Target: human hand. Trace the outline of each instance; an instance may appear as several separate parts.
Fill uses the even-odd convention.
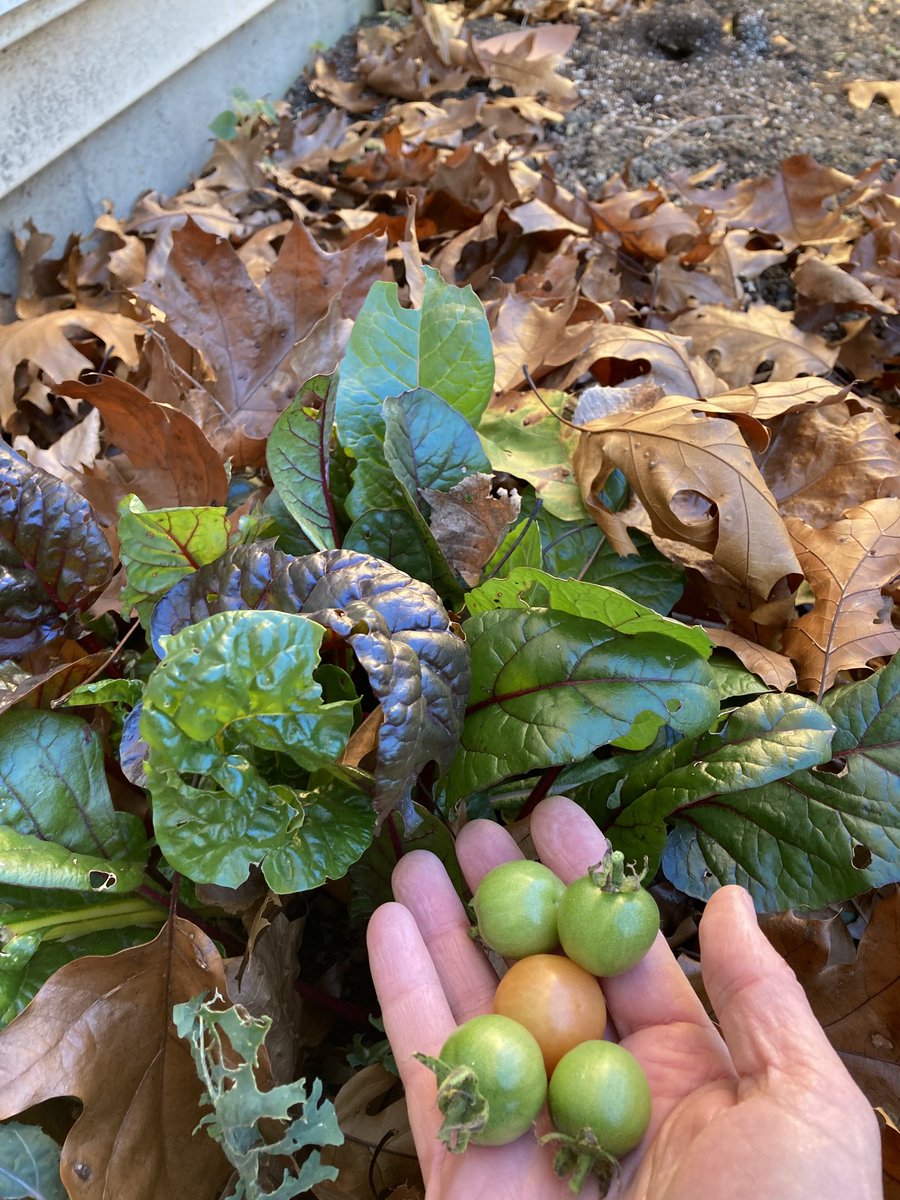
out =
[[[760,932],[748,894],[738,887],[724,887],[710,900],[700,925],[703,978],[722,1030],[722,1039],[660,934],[647,956],[629,972],[602,982],[615,1037],[640,1060],[654,1097],[651,1124],[641,1144],[623,1159],[621,1177],[610,1194],[621,1200],[832,1200],[881,1200],[880,1138],[874,1114],[823,1033],[796,978]],[[392,875],[396,903],[383,905],[371,918],[368,933],[370,963],[386,1029],[406,1091],[411,1125],[429,1200],[562,1200],[571,1193],[552,1171],[553,1152],[528,1134],[506,1147],[469,1147],[462,1155],[452,1155],[436,1137],[440,1123],[434,1075],[412,1057],[419,1051],[435,1056],[456,1025],[490,1009],[498,978],[469,934],[470,920],[438,858],[418,850],[403,857]],[[550,797],[532,814],[531,833],[541,860],[568,884],[601,859],[608,843],[585,812],[565,797]],[[490,868],[522,855],[509,834],[493,821],[473,821],[462,829],[456,851],[472,891]],[[581,1191],[585,1200],[597,1200],[593,1181]]]

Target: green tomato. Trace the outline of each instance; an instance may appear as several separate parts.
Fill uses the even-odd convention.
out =
[[[498,1146],[514,1141],[529,1130],[542,1108],[547,1095],[547,1080],[542,1053],[534,1037],[516,1021],[500,1015],[488,1014],[472,1018],[457,1029],[445,1042],[438,1060],[420,1059],[435,1070],[439,1080],[438,1105],[446,1117],[439,1135],[453,1151],[463,1151],[469,1140],[479,1145]]]
[[[634,877],[621,883],[623,890],[606,890],[619,886],[609,880],[610,871],[604,876],[602,866],[570,884],[559,903],[558,918],[559,938],[566,955],[592,974],[604,977],[618,975],[636,964],[647,952],[655,940],[660,924],[659,911],[653,898]]]
[[[515,860],[500,865],[487,873],[475,891],[473,902],[480,937],[489,947],[505,957],[521,958],[535,954],[549,953],[558,948],[557,909],[566,887],[561,880],[544,865],[530,860]]]
[[[651,1100],[649,1086],[641,1066],[631,1053],[616,1043],[600,1040],[592,1040],[580,1044],[562,1058],[553,1073],[549,1087],[549,1106],[551,1118],[556,1129],[567,1137],[578,1140],[588,1128],[606,1154],[618,1157],[637,1145],[646,1131],[650,1120]]]

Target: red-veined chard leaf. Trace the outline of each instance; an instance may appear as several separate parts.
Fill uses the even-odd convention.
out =
[[[184,507],[149,511],[136,495],[130,494],[120,502],[117,531],[120,543],[120,554],[127,581],[121,595],[123,615],[136,608],[145,627],[155,602],[177,582],[203,565],[215,560],[227,549],[230,530],[225,507]]]
[[[529,567],[519,567],[510,571],[505,578],[491,580],[467,594],[467,608],[472,615],[495,609],[511,609],[544,607],[597,621],[620,632],[629,634],[650,633],[668,637],[690,648],[706,660],[712,652],[712,643],[703,630],[660,615],[655,611],[640,604],[618,589],[573,579],[558,579],[541,570]]]
[[[628,861],[639,861],[647,855],[652,872],[656,870],[666,841],[666,818],[686,809],[685,818],[690,823],[697,807],[706,803],[728,807],[732,794],[753,789],[829,760],[834,726],[826,711],[810,700],[791,694],[766,694],[735,710],[721,730],[680,742],[639,763],[625,777],[617,793],[619,808],[609,832],[615,848],[622,850]]]
[[[469,687],[469,656],[465,641],[452,630],[449,617],[432,589],[376,558],[360,553],[334,549],[295,559],[263,544],[232,548],[224,557],[177,584],[155,607],[150,630],[158,650],[160,636],[178,631],[215,611],[256,608],[303,614],[346,641],[364,670],[386,717],[379,731],[375,774],[377,810],[382,816],[398,805],[408,824],[415,825],[408,799],[419,772],[432,760],[446,771],[456,749]]]
[[[337,385],[337,375],[316,377],[308,381],[276,422],[267,443],[267,464],[273,483],[286,508],[315,549],[333,548],[338,544],[339,534],[338,521],[330,489],[330,457]],[[313,406],[313,400],[318,400],[318,407]]]
[[[71,615],[88,607],[110,580],[113,570],[113,552],[88,503],[65,483],[23,459],[0,442],[0,655],[21,655],[62,633]]]
[[[472,689],[459,751],[449,775],[450,796],[460,797],[535,768],[577,762],[598,747],[632,737],[638,731],[641,738],[626,743],[634,749],[649,744],[662,724],[688,735],[709,728],[719,709],[709,666],[692,647],[658,634],[624,635],[598,622],[545,608],[524,611],[486,611],[470,618],[464,625],[472,657]]]
[[[638,602],[664,614],[668,614],[680,598],[684,587],[684,568],[662,555],[644,534],[631,530],[631,540],[639,553],[623,557],[615,551],[597,525],[590,521],[562,521],[544,508],[537,516],[542,542],[542,560],[540,564],[549,574],[563,578],[577,578],[586,582],[616,587]]]
[[[282,755],[308,772],[335,761],[345,748],[352,726],[354,704],[346,700],[325,704],[314,676],[324,632],[322,625],[296,613],[241,611],[218,612],[164,639],[165,656],[146,684],[139,730],[149,749],[145,773],[152,799],[155,835],[169,863],[194,881],[236,887],[243,883],[253,865],[260,865],[270,886],[280,893],[298,891],[323,882],[328,866],[339,865],[341,875],[370,842],[375,817],[367,798],[356,790],[330,806],[325,798],[302,795],[271,770],[271,755]],[[311,884],[319,859],[327,860]]]
[[[426,280],[421,308],[407,309],[400,306],[396,284],[374,283],[354,325],[342,364],[336,404],[336,419],[342,445],[351,450],[356,460],[353,488],[346,507],[353,518],[371,508],[396,507],[396,483],[384,456],[383,401],[420,386],[434,392],[476,426],[490,398],[494,375],[494,363],[490,332],[482,304],[469,287],[461,289],[445,283],[434,268],[425,267]]]
[[[705,899],[721,884],[738,882],[749,889],[760,911],[779,911],[789,908],[817,908],[896,881],[900,831],[897,802],[900,786],[900,662],[898,658],[866,680],[835,691],[823,709],[836,728],[831,750],[836,760],[827,770],[821,766],[795,772],[758,788],[741,788],[721,799],[714,795],[672,811],[675,824],[662,859],[664,871],[680,889]],[[755,705],[798,699],[797,697],[763,696]],[[816,736],[798,731],[799,739]]]
[[[145,839],[142,822],[135,816],[114,811],[105,777],[102,742],[83,720],[75,715],[14,709],[0,716],[0,881],[28,887],[55,887],[85,891],[131,891],[140,884],[143,872]]]

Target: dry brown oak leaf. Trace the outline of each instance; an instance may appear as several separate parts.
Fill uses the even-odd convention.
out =
[[[174,1200],[216,1200],[232,1170],[218,1145],[204,1133],[192,1135],[202,1113],[199,1106],[202,1089],[187,1042],[178,1038],[172,1020],[172,1006],[204,992],[227,994],[222,962],[213,942],[188,922],[176,918],[152,942],[106,957],[83,957],[62,967],[46,982],[28,1008],[0,1033],[0,1121],[53,1097],[74,1096],[85,1106],[63,1145],[60,1174],[70,1200]]]
[[[596,502],[614,468],[621,470],[648,514],[654,535],[689,544],[711,554],[715,563],[758,602],[767,599],[777,583],[787,577],[800,577],[800,567],[775,502],[755,464],[745,435],[757,449],[765,444],[766,432],[756,420],[738,412],[732,420],[709,414],[702,403],[684,396],[668,396],[648,410],[617,412],[587,424],[573,455],[573,469],[586,506],[619,555],[636,554],[622,517]]]
[[[900,1088],[900,889],[895,888],[876,905],[852,962],[840,946],[833,947],[832,920],[808,919],[791,912],[762,919],[761,923],[768,937],[796,973],[825,1032],[871,1103],[895,1111]]]
[[[15,411],[15,378],[18,365],[25,362],[38,369],[54,384],[74,377],[94,365],[73,343],[79,336],[83,339],[86,332],[102,342],[112,357],[120,359],[129,369],[138,366],[137,338],[145,333],[143,326],[128,316],[81,307],[37,315],[8,325],[0,325],[0,424],[5,428]]]
[[[813,529],[798,518],[787,518],[785,523],[796,548],[801,565],[816,599],[811,611],[792,621],[784,632],[782,649],[798,666],[798,689],[823,695],[832,685],[839,671],[866,666],[871,660],[900,652],[900,630],[894,628],[891,618],[892,601],[883,592],[900,574],[900,499],[896,498],[874,499],[848,511],[841,520],[821,529]]]
[[[675,334],[690,337],[693,353],[704,357],[731,388],[739,388],[752,383],[758,371],[765,364],[772,363],[770,379],[776,381],[793,379],[799,375],[821,375],[830,370],[838,356],[838,347],[832,347],[820,336],[802,331],[793,322],[790,315],[768,305],[752,308],[746,313],[719,306],[711,305],[684,313],[670,326]]]

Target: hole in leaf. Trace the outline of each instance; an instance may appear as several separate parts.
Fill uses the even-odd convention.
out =
[[[855,868],[860,869],[865,869],[870,866],[873,858],[872,851],[865,845],[860,843],[853,846],[852,857],[852,863]]]
[[[672,713],[678,712],[682,707],[682,701],[677,698],[670,698],[666,703],[667,710]]]
[[[89,873],[88,879],[91,890],[96,891],[105,891],[110,889],[115,886],[117,879],[116,875],[110,872],[94,870]]]

